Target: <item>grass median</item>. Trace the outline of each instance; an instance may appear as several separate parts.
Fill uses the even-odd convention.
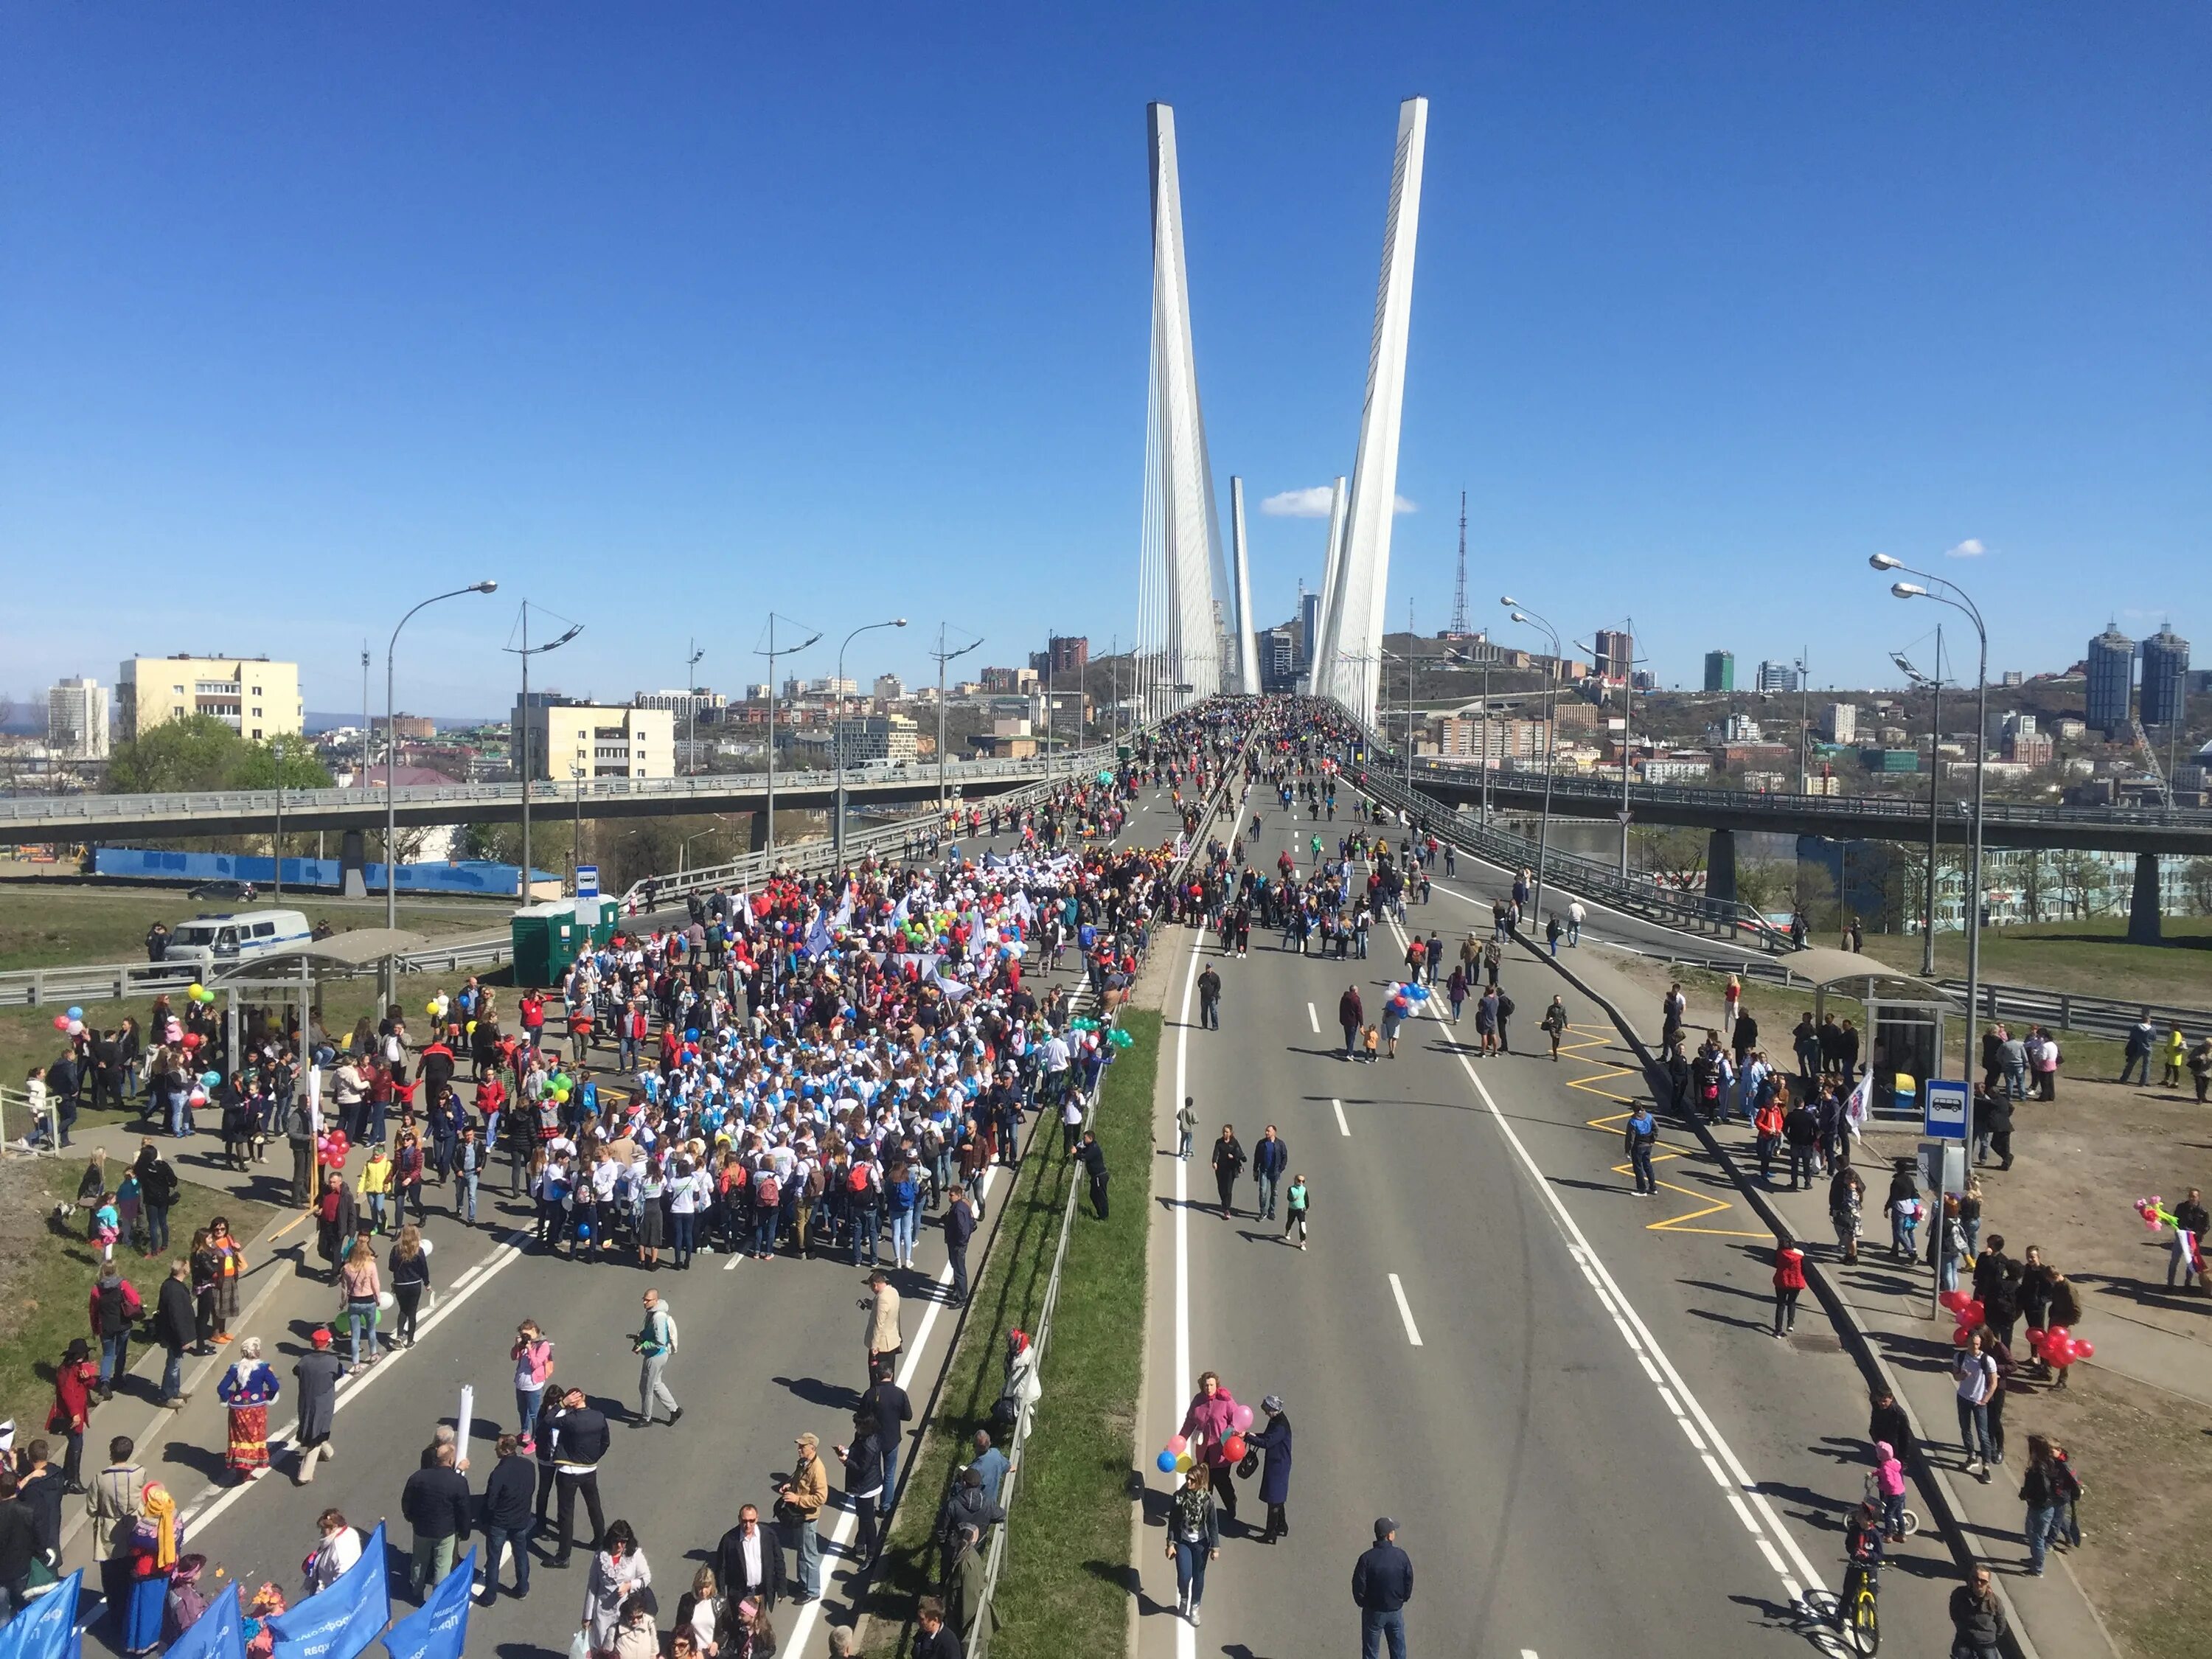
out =
[[[1110,1220],[1099,1224],[1085,1202],[1073,1231],[1022,1481],[1013,1505],[992,1659],[1119,1654],[1126,1649],[1130,1474],[1142,1367],[1151,1121],[1163,1017],[1154,1011],[1129,1010],[1121,1019],[1133,1041],[1106,1073],[1095,1122],[1112,1177]],[[878,1597],[869,1652],[907,1651],[915,1601],[935,1588],[934,1522],[957,1455],[963,1462],[974,1430],[987,1426],[1003,1382],[1006,1333],[1036,1329],[1074,1171],[1046,1121],[1004,1203],[1003,1225],[958,1337],[918,1463],[908,1479]]]

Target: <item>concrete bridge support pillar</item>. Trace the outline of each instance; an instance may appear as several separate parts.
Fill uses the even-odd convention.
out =
[[[750,830],[748,851],[753,854],[766,852],[770,821],[769,816],[765,811],[754,811],[749,814]]]
[[[362,830],[349,829],[343,831],[341,847],[342,893],[343,896],[358,898],[367,896],[365,880],[365,836]]]
[[[2130,944],[2156,945],[2161,942],[2160,877],[2159,855],[2147,852],[2137,854],[2131,898],[2127,938]]]
[[[1707,896],[1714,899],[1731,902],[1737,899],[1736,852],[1734,831],[1723,829],[1717,829],[1710,832],[1707,861]]]

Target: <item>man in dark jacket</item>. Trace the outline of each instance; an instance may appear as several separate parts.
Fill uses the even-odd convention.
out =
[[[1235,1213],[1233,1195],[1235,1185],[1246,1164],[1246,1155],[1233,1130],[1233,1125],[1224,1123],[1213,1149],[1211,1162],[1216,1178],[1221,1214],[1224,1219],[1232,1218]]]
[[[12,1471],[0,1470],[0,1619],[11,1619],[27,1601],[31,1565],[37,1552],[37,1523],[32,1510],[18,1496],[18,1483]]]
[[[2008,1629],[2002,1609],[1996,1597],[1987,1566],[1975,1565],[1969,1582],[1953,1589],[1948,1608],[1954,1626],[1953,1659],[1996,1659]]]
[[[979,1538],[988,1538],[989,1527],[1005,1519],[1006,1511],[984,1492],[981,1474],[970,1466],[963,1474],[945,1500],[936,1528],[935,1540],[940,1548],[940,1583],[949,1577],[959,1546],[960,1529],[966,1525],[975,1528]]]
[[[466,1479],[455,1468],[456,1455],[453,1445],[438,1445],[432,1466],[411,1473],[403,1488],[400,1510],[414,1531],[408,1583],[419,1600],[426,1589],[442,1581],[453,1569],[459,1543],[469,1534],[471,1497]]]
[[[112,1262],[104,1265],[89,1296],[88,1314],[92,1334],[100,1345],[99,1397],[104,1401],[113,1398],[114,1386],[129,1370],[129,1345],[134,1321],[140,1316],[143,1306],[137,1291]]]
[[[1790,1191],[1798,1191],[1801,1181],[1808,1188],[1814,1182],[1817,1152],[1821,1134],[1819,1115],[1809,1103],[1801,1101],[1784,1119],[1784,1136],[1789,1150],[1791,1176]]]
[[[1221,980],[1214,967],[1208,963],[1199,976],[1197,985],[1200,997],[1202,1029],[1218,1030],[1218,1006],[1221,992]]]
[[[571,1389],[552,1425],[553,1462],[556,1472],[558,1545],[550,1564],[557,1568],[566,1568],[571,1551],[574,1514],[578,1492],[583,1495],[592,1530],[590,1549],[596,1553],[605,1533],[605,1521],[597,1479],[598,1467],[608,1449],[611,1437],[605,1415],[587,1404],[584,1391]]]
[[[962,1645],[946,1620],[945,1606],[937,1597],[923,1597],[917,1607],[917,1619],[921,1633],[912,1650],[915,1659],[964,1659]]]
[[[1256,1206],[1261,1219],[1274,1220],[1279,1182],[1288,1168],[1287,1143],[1280,1138],[1274,1125],[1268,1125],[1261,1140],[1255,1146],[1251,1158],[1257,1188]]]
[[[738,1523],[722,1536],[718,1546],[715,1563],[718,1585],[730,1600],[751,1599],[763,1607],[772,1609],[785,1593],[787,1583],[780,1540],[774,1530],[761,1524],[757,1507],[748,1503],[740,1509]]]
[[[880,1508],[887,1514],[896,1496],[897,1469],[905,1425],[913,1419],[913,1407],[906,1391],[896,1382],[894,1362],[883,1357],[873,1366],[874,1381],[863,1396],[858,1413],[872,1416],[877,1425],[876,1438],[884,1462],[884,1499]]]
[[[1356,986],[1348,986],[1340,1000],[1339,1022],[1345,1036],[1345,1057],[1348,1061],[1355,1057],[1364,1022],[1363,1003]]]
[[[1103,1146],[1098,1143],[1095,1132],[1086,1130],[1076,1152],[1077,1160],[1083,1165],[1088,1178],[1090,1199],[1097,1218],[1103,1222],[1109,1218],[1108,1190],[1109,1173]]]
[[[534,1522],[532,1504],[535,1474],[531,1458],[523,1453],[521,1439],[514,1435],[502,1435],[497,1441],[497,1460],[483,1494],[482,1529],[483,1535],[484,1587],[480,1603],[488,1607],[495,1601],[501,1547],[511,1546],[515,1573],[514,1595],[518,1600],[529,1595],[529,1541]]]
[[[178,1260],[172,1262],[169,1274],[160,1287],[153,1328],[154,1340],[162,1346],[166,1356],[160,1403],[173,1410],[185,1405],[189,1398],[182,1393],[182,1358],[197,1340],[196,1303],[191,1282],[189,1261]]]
[[[963,1186],[956,1184],[948,1188],[948,1203],[941,1223],[952,1273],[951,1305],[956,1308],[964,1306],[969,1294],[969,1284],[966,1250],[977,1228],[977,1218]]]
[[[1385,1516],[1374,1522],[1375,1544],[1357,1560],[1352,1580],[1352,1594],[1362,1614],[1362,1659],[1376,1659],[1387,1638],[1391,1659],[1406,1659],[1406,1641],[1402,1610],[1413,1593],[1413,1570],[1408,1555],[1395,1544],[1396,1522]]]

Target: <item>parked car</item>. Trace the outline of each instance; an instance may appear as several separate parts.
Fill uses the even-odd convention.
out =
[[[210,899],[229,899],[252,901],[256,896],[256,889],[252,882],[230,878],[219,878],[201,883],[189,890],[187,896],[193,901]]]

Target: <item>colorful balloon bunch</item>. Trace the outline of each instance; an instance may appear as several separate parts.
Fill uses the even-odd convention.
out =
[[[2165,1226],[2176,1224],[2176,1217],[2164,1208],[2160,1196],[2153,1195],[2136,1200],[2133,1207],[2144,1222],[2147,1231],[2156,1232]]]
[[[188,987],[185,994],[189,1001],[204,1005],[211,1005],[216,1000],[216,994],[202,983],[195,982]]]
[[[2045,1364],[2061,1372],[2077,1361],[2094,1358],[2095,1346],[2091,1343],[2074,1337],[2068,1327],[2053,1325],[2046,1329],[2029,1328],[2027,1339],[2031,1348]]]

